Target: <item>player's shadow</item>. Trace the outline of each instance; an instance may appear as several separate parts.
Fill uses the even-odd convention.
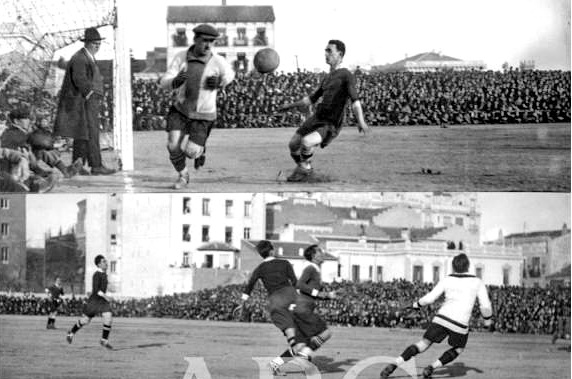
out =
[[[329,373],[346,372],[348,367],[350,367],[359,361],[356,359],[346,359],[337,361],[330,357],[324,356],[317,356],[313,358],[312,363],[318,368],[320,372],[325,373]]]
[[[478,368],[474,367],[467,366],[462,362],[457,362],[435,370],[433,377],[437,378],[458,377],[466,376],[469,371],[473,371],[482,375],[483,371]]]
[[[129,350],[139,349],[155,347],[162,347],[168,345],[165,343],[151,343],[147,344],[142,344],[131,346],[127,346],[113,349],[114,351]]]

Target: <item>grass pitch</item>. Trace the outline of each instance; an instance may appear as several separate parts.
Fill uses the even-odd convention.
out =
[[[66,331],[77,319],[68,317],[57,317],[57,330],[45,330],[46,317],[1,315],[0,320],[0,379],[191,379],[193,371],[196,379],[221,378],[272,378],[268,371],[260,371],[254,358],[271,358],[284,350],[285,342],[279,331],[271,324],[256,324],[145,318],[114,318],[110,339],[115,349],[109,352],[98,344],[101,333],[101,318],[96,318],[79,332],[71,346],[65,340]],[[433,378],[506,379],[570,378],[570,354],[567,350],[570,341],[560,341],[553,346],[548,336],[471,333],[466,351],[448,367],[437,369]],[[367,358],[397,356],[410,344],[416,342],[422,335],[423,330],[333,327],[334,336],[319,352],[315,360],[320,373],[313,378],[335,379],[340,378],[378,379],[382,364],[369,365],[355,377],[348,371]],[[415,365],[420,373],[422,368],[434,361],[448,348],[442,343],[415,358]],[[190,370],[186,358],[203,358],[209,376],[198,370]],[[299,367],[290,364],[284,367],[287,379],[306,378]],[[410,378],[402,371],[396,371],[395,378]]]
[[[521,191],[570,192],[570,124],[536,124],[531,125],[505,125],[451,126],[447,128],[421,126],[405,127],[374,127],[365,138],[358,134],[356,128],[346,127],[328,148],[318,150],[313,159],[313,165],[320,178],[329,178],[308,183],[287,183],[283,180],[294,167],[287,147],[295,128],[237,129],[214,129],[208,143],[206,165],[196,172],[189,161],[191,184],[181,192],[237,192],[332,191]],[[166,146],[167,133],[163,131],[134,133],[134,170],[109,176],[83,176],[61,181],[52,192],[169,192],[177,176],[169,161]],[[113,152],[105,152],[104,159],[112,167],[115,157]],[[65,153],[64,160],[70,162],[71,154]]]

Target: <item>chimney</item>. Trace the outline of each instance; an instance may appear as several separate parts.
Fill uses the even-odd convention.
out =
[[[226,5],[226,0],[222,0],[222,6],[226,6],[227,4]]]

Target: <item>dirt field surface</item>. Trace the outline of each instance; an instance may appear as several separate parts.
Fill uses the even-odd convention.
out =
[[[279,331],[271,324],[255,324],[144,318],[114,319],[110,340],[115,347],[112,351],[102,348],[98,343],[101,333],[101,318],[96,318],[79,332],[70,346],[65,340],[66,330],[75,322],[76,318],[60,317],[56,321],[57,330],[45,330],[46,317],[1,315],[0,320],[0,378],[5,379],[120,379],[185,379],[252,378],[271,379],[272,375],[265,365],[260,370],[257,361],[266,362],[284,349],[285,342]],[[570,341],[560,341],[552,345],[548,336],[471,333],[466,351],[448,367],[437,369],[433,378],[526,379],[550,378],[555,379],[571,378],[570,354],[567,350]],[[408,345],[417,341],[422,336],[422,330],[333,327],[334,336],[318,353],[314,361],[319,371],[308,377],[329,379],[340,378],[377,379],[384,362],[390,357],[398,356]],[[420,374],[423,368],[435,360],[448,348],[441,344],[418,356],[413,365]],[[288,379],[306,378],[300,367],[290,363],[283,367]],[[394,378],[411,378],[404,370],[394,372]],[[372,360],[379,363],[368,365]]]
[[[331,145],[315,154],[313,164],[320,181],[309,183],[287,183],[283,180],[294,168],[286,145],[295,130],[291,128],[245,129],[215,129],[209,141],[206,165],[199,171],[193,170],[191,161],[191,184],[181,192],[208,192],[361,191],[514,191],[570,192],[570,124],[543,124],[537,125],[453,126],[447,128],[431,127],[374,127],[367,137],[360,136],[354,128],[345,128]],[[61,181],[52,192],[171,192],[170,187],[177,177],[168,159],[165,131],[134,133],[135,170],[108,176],[83,176]],[[104,152],[104,160],[114,166],[114,152]],[[63,160],[70,162],[70,154],[66,153]]]

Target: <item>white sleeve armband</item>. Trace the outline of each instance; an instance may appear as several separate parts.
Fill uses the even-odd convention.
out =
[[[100,290],[97,294],[102,297],[106,296],[105,295],[105,293],[104,292]]]
[[[311,291],[311,295],[314,297],[316,297],[319,293],[320,292],[316,289],[314,289]]]
[[[248,299],[250,296],[244,293],[243,293],[241,297],[242,300],[244,301],[248,300]]]

